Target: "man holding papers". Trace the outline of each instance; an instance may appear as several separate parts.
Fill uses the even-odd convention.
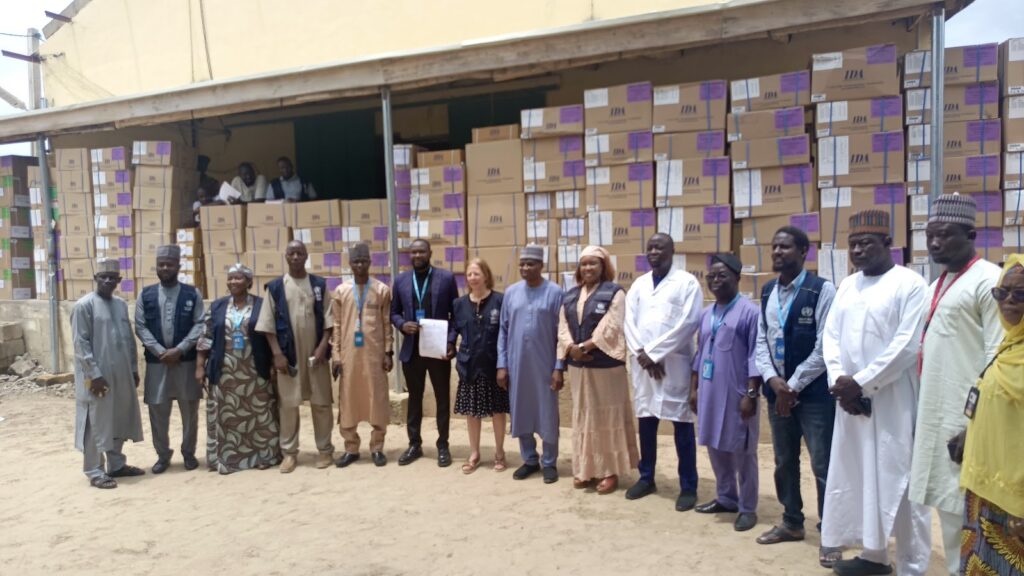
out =
[[[431,247],[427,240],[417,239],[410,245],[410,254],[413,270],[401,273],[394,281],[391,308],[391,322],[405,336],[399,356],[409,395],[407,418],[409,447],[399,459],[399,466],[408,465],[422,456],[422,438],[420,432],[423,414],[423,397],[428,372],[435,395],[438,433],[438,467],[448,467],[452,461],[449,449],[450,393],[451,360],[454,356],[456,335],[452,321],[452,303],[459,296],[454,277],[450,271],[430,267]],[[421,333],[421,321],[427,319],[447,322],[446,353],[443,358],[434,358],[421,353],[420,339],[429,335]],[[422,349],[432,348],[435,343],[432,337]]]

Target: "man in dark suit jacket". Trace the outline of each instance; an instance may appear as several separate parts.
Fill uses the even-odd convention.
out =
[[[417,239],[409,246],[413,270],[401,273],[394,282],[391,309],[391,321],[405,336],[399,356],[409,395],[407,418],[407,428],[410,444],[398,461],[399,465],[410,464],[423,455],[420,429],[423,415],[423,399],[427,374],[429,374],[436,401],[438,436],[438,466],[447,468],[452,462],[449,446],[451,358],[455,355],[456,334],[452,314],[452,304],[459,295],[453,274],[447,270],[431,268],[431,246],[427,240]],[[446,359],[422,358],[418,351],[419,321],[424,318],[448,321],[448,355]]]

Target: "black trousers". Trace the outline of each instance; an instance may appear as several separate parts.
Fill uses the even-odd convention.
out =
[[[410,446],[422,446],[421,426],[423,415],[423,401],[427,375],[429,375],[436,401],[436,416],[438,432],[437,448],[449,448],[450,410],[450,392],[451,360],[424,358],[415,353],[411,361],[403,363],[402,369],[409,395],[407,417],[407,428]]]

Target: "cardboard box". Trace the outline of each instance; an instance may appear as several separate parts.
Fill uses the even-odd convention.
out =
[[[95,247],[95,258],[117,258],[132,257],[137,255],[137,251],[134,247],[136,243],[134,237],[130,235],[122,235],[102,234],[90,239],[90,243]],[[151,255],[155,257],[155,249]],[[68,255],[68,259],[74,256]]]
[[[0,207],[29,207],[32,205],[31,198],[28,189],[24,187],[21,181],[11,176],[0,176]]]
[[[1024,252],[1024,226],[1018,225],[1013,226],[1008,226],[1003,228],[1003,246],[1007,253],[1020,253]]]
[[[451,149],[447,150],[425,151],[417,154],[417,167],[424,168],[438,166],[459,165],[463,163],[463,154],[461,149]]]
[[[638,253],[645,253],[647,238],[657,232],[659,224],[656,211],[652,208],[628,210],[594,211],[588,214],[589,244],[607,248],[626,249]]]
[[[204,256],[205,275],[207,280],[216,279],[226,280],[227,275],[227,270],[237,263],[242,262],[248,263],[247,255],[242,253],[211,253]],[[284,256],[282,252],[279,256],[283,259]],[[252,269],[256,272],[255,268]]]
[[[585,135],[606,133],[649,130],[652,125],[652,86],[650,81],[609,87],[584,90],[584,113]]]
[[[117,214],[124,213],[125,210],[130,211],[134,208],[133,194],[129,191],[122,193],[97,193],[92,196],[92,206],[95,213],[104,214]]]
[[[1001,125],[998,119],[962,122],[950,122],[944,124],[944,158],[952,157],[973,156],[996,153],[1001,149]],[[907,146],[908,158],[929,158],[931,154],[931,124],[907,126]]]
[[[770,272],[763,272],[759,273],[745,273],[741,274],[739,285],[739,293],[747,298],[756,302],[760,301],[765,284],[777,278],[777,274]],[[702,278],[702,284],[705,288],[706,297],[711,296],[709,299],[713,298],[706,286]]]
[[[544,192],[542,193],[535,193],[525,194],[526,221],[540,220],[557,217],[559,211],[555,209],[554,193]]]
[[[341,204],[342,220],[345,226],[361,226],[368,225],[375,226],[388,225],[389,216],[388,211],[387,201],[383,199],[368,199],[366,200],[343,200]]]
[[[772,247],[760,245],[741,245],[739,248],[739,255],[742,265],[742,273],[748,273],[773,272]],[[804,268],[813,272],[817,271],[818,267],[818,246],[815,244],[811,244],[808,250],[807,256],[804,263]]]
[[[524,161],[532,162],[583,160],[583,135],[570,135],[546,138],[525,139],[521,141],[522,155]]]
[[[581,190],[574,190],[553,192],[555,215],[560,218],[565,218],[585,215],[588,205],[588,197],[585,189]]]
[[[956,122],[983,119],[999,118],[999,86],[997,82],[948,86],[944,90],[944,122]],[[911,89],[905,92],[906,106],[906,125],[931,123],[931,88]]]
[[[733,195],[734,217],[738,219],[757,217],[811,212],[817,209],[818,195],[815,189],[814,169],[812,165],[779,167],[777,168],[757,169],[736,171],[733,176]]]
[[[730,112],[737,113],[810,105],[810,70],[799,71],[738,80],[730,82]]]
[[[944,52],[944,82],[946,86],[992,81],[997,81],[999,64],[998,53],[999,45],[995,43],[947,48]],[[903,88],[907,89],[928,87],[932,86],[932,55],[930,50],[920,50],[907,53],[903,58]]]
[[[521,280],[518,267],[519,263],[519,252],[522,247],[514,246],[504,246],[500,247],[481,247],[468,249],[468,260],[478,258],[486,262],[491,269],[495,285],[493,290],[503,291],[513,284]],[[553,271],[555,267],[552,261],[554,255],[554,249],[549,247],[546,251],[546,269]]]
[[[1013,153],[1006,153],[1004,156],[1005,161],[1004,166],[1003,179],[1003,189],[1019,189],[1024,188],[1024,152],[1015,152]],[[992,166],[988,164],[986,173],[990,172]]]
[[[28,208],[14,207],[0,207],[0,237],[5,237],[9,238],[14,237],[25,237],[23,229],[20,235],[11,235],[12,228],[29,228],[32,224],[32,209]],[[28,236],[32,236],[29,231]]]
[[[134,242],[135,254],[138,256],[151,256],[155,257],[157,249],[161,246],[173,243],[175,237],[168,233],[139,233],[134,235]]]
[[[159,166],[141,165],[134,168],[134,188],[153,188],[166,189],[181,188],[195,179],[194,175],[185,172],[183,168],[176,166]]]
[[[259,251],[263,252],[268,251],[277,251],[282,253],[286,250],[287,244],[293,239],[292,229],[287,227],[275,228],[266,227],[266,228],[246,228],[245,245],[251,251]]]
[[[900,81],[896,58],[896,46],[892,44],[882,44],[829,53],[815,54],[812,59],[811,102],[815,103],[830,101],[863,99],[883,96],[898,95],[900,91]]]
[[[998,226],[1005,222],[1003,211],[1003,194],[997,193],[974,193],[968,194],[975,199],[977,207],[975,222],[975,226],[979,228],[988,228]],[[931,212],[930,208],[931,200],[929,196],[924,194],[909,196],[910,205],[910,230],[924,230]]]
[[[85,259],[61,260],[61,266],[65,279],[93,281],[96,271],[96,259]]]
[[[817,158],[818,162],[818,188],[881,184],[902,182],[904,178],[904,137],[901,131],[829,137],[818,140]]]
[[[729,159],[724,157],[718,158],[694,158],[679,160],[660,161],[656,163],[656,179],[654,187],[654,205],[658,207],[681,206],[697,206],[727,203],[729,199]]]
[[[90,152],[92,170],[103,171],[127,170],[130,165],[128,157],[129,151],[124,147],[112,147],[110,148],[91,149]]]
[[[437,219],[448,220],[464,219],[466,215],[466,195],[460,192],[452,193],[427,193],[413,192],[410,198],[409,208],[410,212],[410,219],[415,220]]]
[[[246,226],[250,228],[267,227],[293,227],[292,217],[292,213],[288,208],[292,205],[281,203],[254,203],[246,205],[247,218],[246,219]]]
[[[136,233],[164,234],[172,237],[175,230],[180,227],[182,223],[182,219],[179,213],[175,211],[166,211],[144,210],[142,211],[134,211],[134,228]],[[211,206],[202,208],[225,208],[227,207]]]
[[[978,227],[976,230],[975,247],[980,257],[994,263],[1001,263],[1004,255],[1003,245],[1004,237],[1004,230],[999,228],[986,228]],[[911,236],[911,264],[926,265],[930,263],[930,258],[927,247],[927,236],[924,229],[912,231]]]
[[[83,214],[72,215],[61,215],[59,221],[59,230],[65,235],[88,236],[95,236],[95,222],[93,217]]]
[[[489,246],[524,245],[526,236],[525,199],[522,194],[505,194],[507,195],[479,196],[470,198],[468,212],[471,216],[467,219],[468,223],[468,245],[472,247]]]
[[[902,127],[903,109],[902,99],[898,96],[885,96],[872,99],[818,103],[815,110],[816,134],[819,139],[823,137],[883,132],[897,130]]]
[[[21,270],[30,269],[34,268],[34,244],[32,239],[16,239],[0,238],[0,267]]]
[[[415,239],[425,239],[430,241],[432,245],[438,246],[451,245],[464,245],[466,241],[466,223],[462,220],[422,220],[418,221],[409,221],[409,238],[400,239],[400,247],[407,247]]]
[[[241,228],[227,229],[202,230],[202,243],[206,254],[225,253],[238,254],[246,251],[245,234],[245,229]],[[281,253],[285,252],[281,249]]]
[[[593,134],[585,137],[585,165],[589,167],[600,166],[608,166],[644,162],[649,162],[653,160],[653,134],[649,131],[637,131],[606,134]]]
[[[944,190],[950,192],[972,193],[977,192],[994,192],[1000,190],[1000,154],[994,154],[963,157],[954,157],[946,158],[943,165],[945,177]],[[1016,186],[1006,186],[1006,188],[1016,188]]]
[[[136,165],[161,166],[178,166],[195,170],[196,165],[196,151],[192,148],[175,142],[165,141],[134,141],[132,152],[132,163]]]
[[[588,205],[588,211],[599,210],[627,210],[651,207],[654,184],[654,166],[651,162],[617,166],[586,168],[586,184],[592,204]]]
[[[1024,151],[1024,96],[1012,96],[1004,99],[1003,104],[1004,108],[1002,130],[1006,152],[1020,152]]]
[[[111,215],[101,214],[94,216],[95,226],[95,233],[98,235],[106,234],[111,235],[131,235],[134,229],[133,224],[133,218],[132,214],[123,214]]]
[[[640,277],[650,269],[644,254],[631,250],[627,248],[623,249],[612,248],[609,252],[616,272],[614,281],[626,290]]]
[[[821,242],[821,221],[819,212],[812,212],[803,214],[795,214],[744,219],[740,221],[740,245],[771,245],[774,236],[779,229],[788,226],[793,226],[802,230],[807,234],[810,242]]]
[[[448,193],[466,192],[466,180],[463,166],[459,165],[437,166],[423,168],[410,169],[411,188],[421,192]],[[473,146],[499,146],[504,143],[491,143]]]
[[[431,266],[445,269],[456,274],[464,274],[467,261],[467,248],[463,246],[446,246],[441,249],[432,251]]]
[[[558,219],[558,237],[555,244],[562,245],[585,245],[589,242],[588,215],[583,214],[573,217],[567,217]]]
[[[120,170],[116,171],[91,171],[92,185],[93,193],[101,193],[114,194],[123,193],[132,194],[133,179],[131,170]]]
[[[0,278],[0,300],[27,300],[35,298],[35,271],[32,269],[25,270],[3,269]]]
[[[556,267],[556,272],[575,272],[578,265],[579,258],[581,253],[585,247],[585,244],[561,244],[556,247],[555,253]],[[550,254],[547,255],[550,259]]]
[[[705,157],[719,157],[725,155],[725,131],[712,131],[663,134],[654,134],[654,160],[658,161]]]
[[[539,218],[526,221],[526,244],[534,244],[550,246],[557,245],[560,240],[560,224],[559,220],[552,218]]]
[[[56,172],[58,192],[65,195],[70,194],[88,195],[92,193],[92,172],[81,170],[83,171],[60,171]]]
[[[908,198],[903,184],[873,186],[858,187],[828,188],[821,190],[821,242],[823,248],[846,248],[849,234],[849,218],[854,214],[863,210],[882,210],[890,213],[891,233],[894,245],[907,246]]]
[[[179,243],[178,245],[181,251],[181,256],[184,258],[202,258],[204,254],[201,243]]]
[[[518,124],[508,124],[495,126],[472,128],[472,143],[482,143],[506,140],[518,140],[520,137],[520,128]]]
[[[466,146],[468,184],[462,181],[461,170],[458,174],[459,185],[452,184],[439,186],[437,190],[425,190],[419,186],[420,191],[435,192],[460,193],[467,190],[472,195],[502,194],[521,191],[523,186],[522,157],[522,145],[519,141],[508,140],[478,144],[470,144]],[[413,188],[417,188],[417,176],[413,174]],[[423,169],[415,171],[422,177]]]
[[[338,227],[324,227],[322,228],[298,228],[293,231],[294,237],[305,244],[309,253],[321,253],[342,252],[352,243],[350,237],[346,237],[346,232],[351,230],[350,228]],[[359,231],[359,227],[354,227],[357,237]],[[260,249],[259,251],[273,251]],[[255,231],[260,229],[250,229]],[[279,251],[284,252],[283,248]]]
[[[1002,95],[1007,96],[1024,95],[1024,38],[1015,38],[1007,40],[1000,45],[1000,77],[1002,81]]]
[[[61,171],[91,171],[91,158],[89,150],[85,148],[62,148],[56,150],[57,169]]]
[[[60,257],[64,259],[92,259],[96,258],[96,251],[93,237],[85,236],[61,236],[58,242],[58,252]]]
[[[798,135],[806,133],[806,113],[803,107],[791,107],[782,109],[729,114],[726,129],[728,142]]]
[[[185,192],[180,190],[157,188],[136,188],[132,194],[132,206],[137,210],[155,210],[173,212],[179,212],[185,201]],[[202,221],[202,209],[216,207],[229,208],[223,205],[211,205],[201,207],[200,214],[200,221]],[[222,210],[217,212],[222,213],[227,211]]]
[[[730,148],[730,156],[732,168],[737,169],[766,168],[789,165],[806,164],[810,162],[810,137],[806,134],[801,135],[741,141],[733,144]]]
[[[417,155],[425,149],[417,145],[409,144],[395,144],[393,147],[393,161],[396,169],[406,169],[415,167]]]
[[[1024,226],[1024,191],[1019,190],[1006,190],[1004,193],[1004,200],[1003,204],[1004,212],[1004,224],[1007,226]]]
[[[721,79],[684,84],[655,87],[653,98],[653,113],[651,130],[656,133],[691,132],[700,131],[721,130],[725,127],[726,105],[726,82]]]
[[[521,138],[526,139],[579,134],[584,133],[584,107],[578,104],[573,105],[521,110]]]
[[[700,207],[681,207],[659,208],[657,212],[657,231],[665,233],[672,237],[677,252],[717,253],[730,251],[732,246],[732,230],[731,207],[726,204]],[[637,252],[642,254],[646,249],[646,245]]]
[[[246,226],[246,205],[209,205],[200,207],[200,222],[202,230],[238,230]],[[299,207],[311,204],[318,204],[315,202],[293,204],[294,206]],[[171,231],[179,226],[171,226]]]
[[[528,193],[537,192],[550,192],[581,189],[586,186],[588,169],[584,166],[584,160],[534,162],[523,160],[523,190]]]
[[[324,276],[336,276],[348,271],[342,252],[331,252],[329,253],[310,253],[305,266],[308,273]],[[247,254],[250,264],[254,270],[259,270],[261,275],[283,275],[287,270],[287,264],[282,254],[257,252]],[[258,268],[255,266],[263,266]]]
[[[15,156],[10,155],[0,157],[0,176],[10,176],[26,185],[28,168],[34,166],[38,166],[38,159],[34,157],[24,156]]]

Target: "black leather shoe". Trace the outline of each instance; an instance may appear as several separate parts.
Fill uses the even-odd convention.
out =
[[[155,474],[161,474],[167,470],[169,466],[169,461],[159,460],[152,466],[152,472]]]
[[[834,573],[840,576],[860,576],[883,575],[892,574],[893,570],[891,565],[886,565],[865,560],[859,557],[848,560],[841,560],[835,563],[833,569]]]
[[[757,525],[757,515],[754,513],[740,513],[734,523],[734,527],[735,531],[739,532],[748,531]]]
[[[196,469],[199,467],[199,463],[195,456],[185,456],[184,459],[184,466],[186,470],[191,471]]]
[[[452,465],[452,459],[449,448],[438,448],[438,466],[443,468]]]
[[[513,476],[514,480],[523,480],[541,470],[539,464],[524,464],[514,471]]]
[[[696,493],[681,493],[677,498],[675,507],[676,511],[683,512],[691,510],[696,506]]]
[[[345,452],[342,457],[337,460],[335,464],[337,468],[342,468],[346,467],[360,459],[360,455],[357,453],[351,453]]]
[[[398,463],[401,467],[410,464],[424,455],[420,446],[411,446],[399,457]]]
[[[731,509],[721,504],[716,500],[700,505],[695,508],[696,512],[704,514],[729,513],[734,513],[738,512],[738,509]]]
[[[384,467],[387,463],[387,458],[385,454],[381,451],[376,451],[371,454],[373,462],[377,467]]]
[[[551,484],[557,482],[559,477],[557,469],[554,467],[543,467],[543,480],[545,484]]]
[[[625,496],[626,500],[636,500],[656,492],[657,488],[655,483],[640,479],[626,491]]]

